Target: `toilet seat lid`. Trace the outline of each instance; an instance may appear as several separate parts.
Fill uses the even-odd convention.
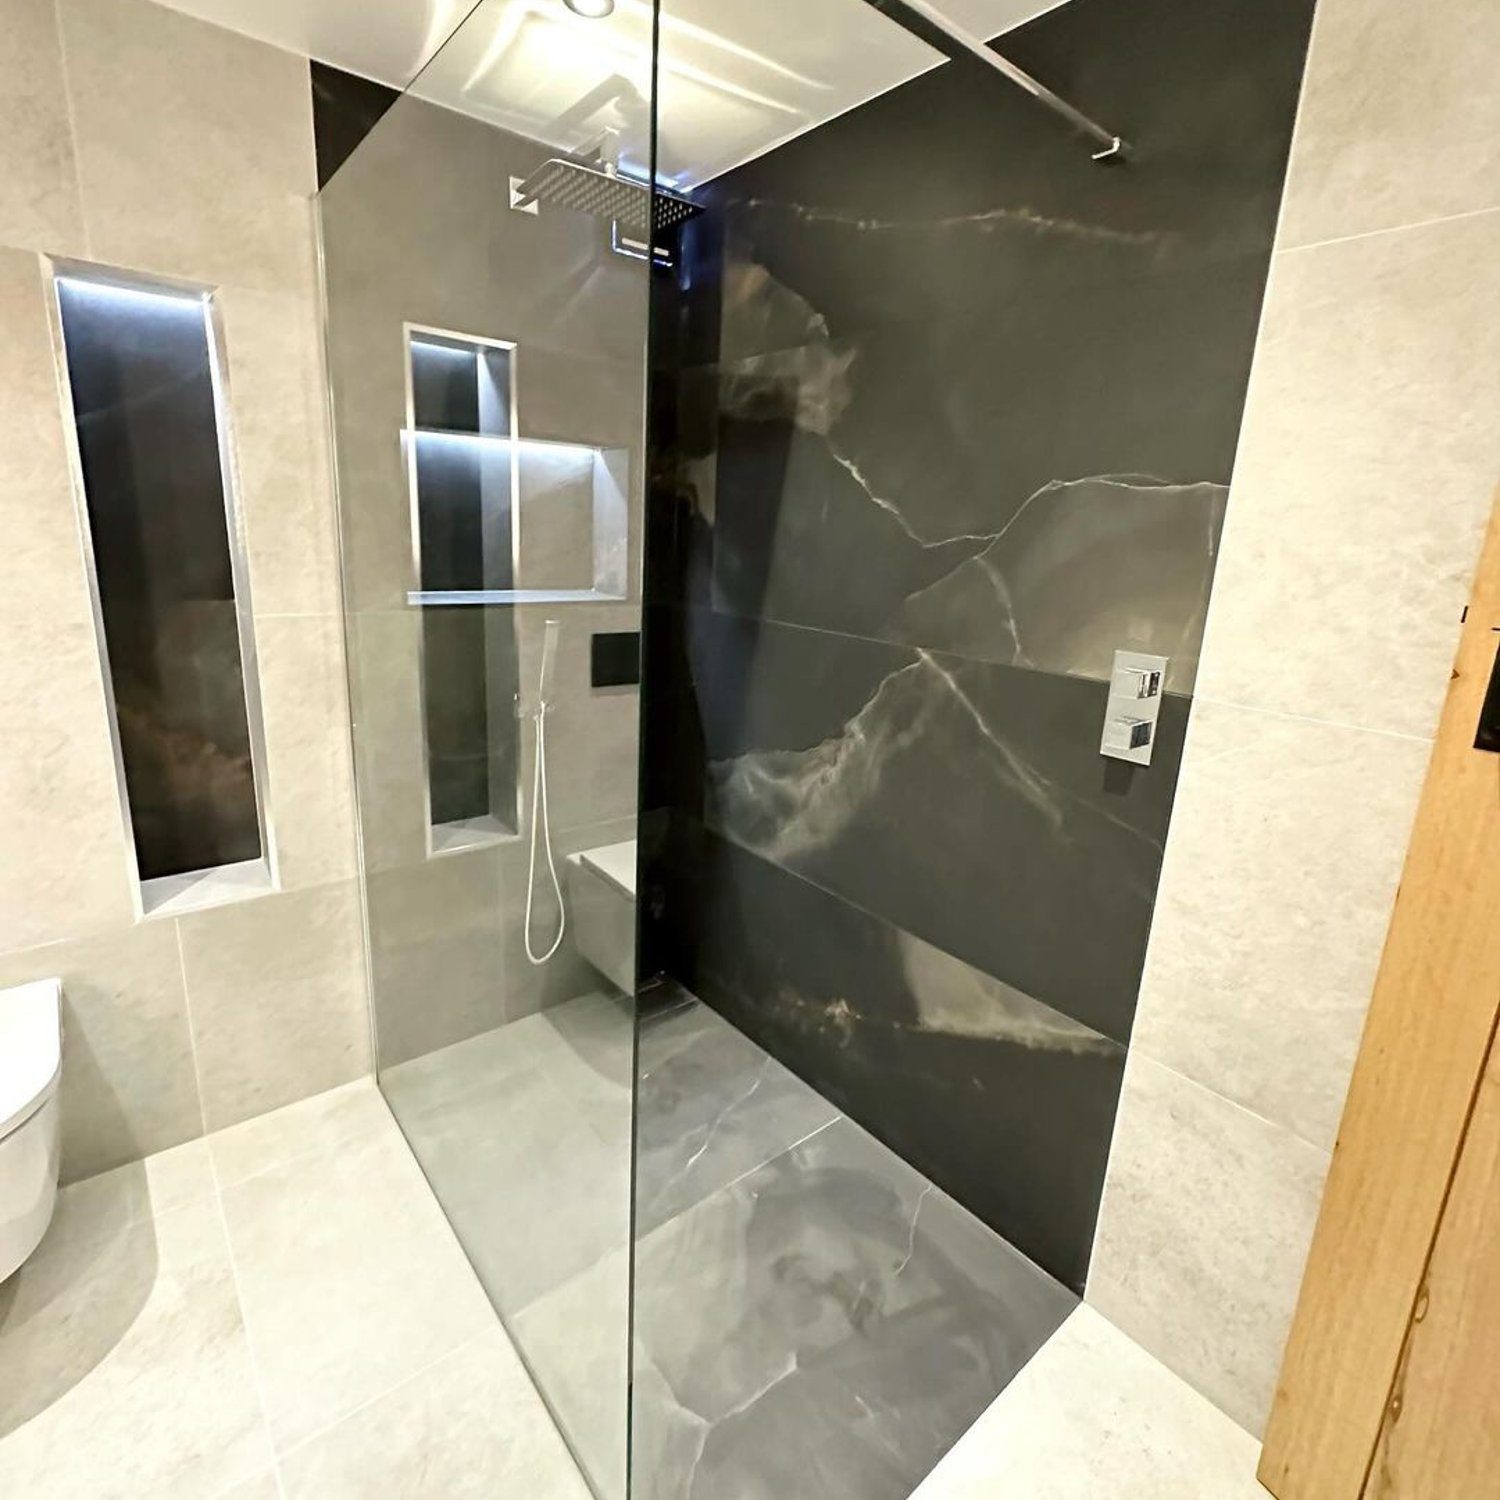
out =
[[[61,1069],[61,982],[53,978],[0,990],[0,1137],[24,1120],[55,1089]]]

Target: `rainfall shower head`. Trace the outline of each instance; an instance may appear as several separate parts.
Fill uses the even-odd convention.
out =
[[[701,208],[685,197],[656,188],[654,195],[648,184],[575,160],[559,157],[544,162],[513,189],[512,206],[525,209],[540,201],[616,222],[623,229],[645,236],[651,218],[658,233],[675,227],[702,212]]]

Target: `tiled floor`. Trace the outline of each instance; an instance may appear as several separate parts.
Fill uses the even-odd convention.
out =
[[[64,1190],[49,1234],[30,1263],[0,1287],[0,1495],[37,1500],[212,1500],[358,1500],[517,1495],[533,1500],[587,1500],[587,1491],[372,1081],[365,1080]]]
[[[624,1487],[632,1025],[626,1002],[591,996],[400,1068],[385,1084],[480,1273],[476,1278],[373,1082],[356,1083],[66,1190],[42,1250],[0,1290],[0,1495],[39,1500],[387,1500],[588,1500],[588,1489],[491,1306],[493,1297],[602,1495],[617,1500]],[[711,1012],[682,995],[652,1008],[640,1032],[635,1380],[635,1500],[1265,1500],[1253,1477],[1257,1445],[1236,1425]]]

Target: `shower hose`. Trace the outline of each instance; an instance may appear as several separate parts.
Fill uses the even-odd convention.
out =
[[[533,966],[543,965],[554,956],[562,942],[566,926],[566,914],[550,836],[546,767],[546,732],[548,667],[549,655],[554,646],[555,635],[549,627],[548,639],[544,646],[541,679],[535,718],[535,756],[531,813],[530,845],[524,931],[525,952]],[[536,880],[537,850],[539,836],[542,841],[558,910],[558,923],[556,935],[550,947],[540,954],[534,951],[532,938],[533,908]]]

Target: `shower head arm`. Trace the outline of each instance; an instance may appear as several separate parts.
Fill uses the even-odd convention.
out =
[[[1123,159],[1129,155],[1129,146],[1120,135],[1105,128],[967,30],[953,22],[926,0],[865,0],[869,4],[949,58],[966,55],[976,59],[1031,94],[1099,146],[1092,157],[1099,161]]]

